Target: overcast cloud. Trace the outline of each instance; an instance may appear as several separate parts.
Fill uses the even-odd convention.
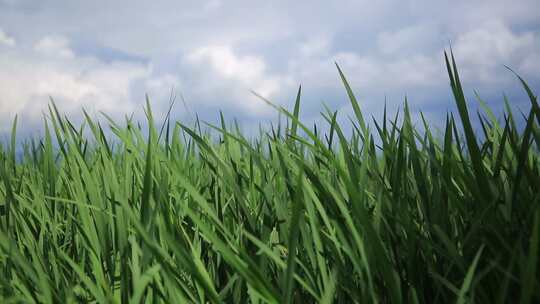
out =
[[[528,106],[518,82],[503,66],[510,66],[528,80],[537,93],[540,82],[540,3],[536,0],[500,1],[452,1],[451,5],[433,1],[293,1],[60,1],[0,0],[0,134],[8,131],[14,115],[18,114],[23,132],[39,132],[43,112],[52,97],[63,112],[77,117],[83,107],[94,113],[104,111],[116,118],[133,113],[140,118],[145,93],[149,94],[158,115],[165,110],[172,90],[185,98],[186,106],[179,102],[174,111],[176,119],[188,119],[194,111],[207,120],[215,120],[221,108],[229,118],[237,117],[246,127],[274,119],[276,115],[270,108],[251,94],[251,89],[279,104],[291,107],[298,85],[302,84],[305,93],[302,114],[306,119],[315,119],[324,103],[346,114],[350,111],[334,65],[337,61],[348,77],[367,114],[379,115],[386,99],[389,108],[397,109],[406,94],[413,109],[423,111],[435,121],[453,106],[443,59],[443,51],[451,43],[469,95],[475,88],[495,107],[500,106],[503,91],[513,98],[515,107]]]

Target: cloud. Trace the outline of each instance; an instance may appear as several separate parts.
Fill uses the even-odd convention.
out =
[[[207,10],[214,10],[219,8],[222,7],[223,3],[221,0],[209,0],[211,1],[207,1],[204,5],[204,9]]]
[[[106,63],[92,57],[78,57],[69,46],[69,41],[64,37],[45,37],[38,42],[32,50],[16,49],[10,52],[0,52],[0,99],[0,129],[5,131],[14,115],[18,114],[23,116],[24,126],[28,128],[36,128],[51,97],[62,111],[75,117],[80,117],[81,108],[85,108],[91,112],[104,111],[113,116],[120,117],[136,110],[136,96],[132,96],[131,85],[141,79],[145,79],[152,84],[152,68],[146,65],[128,62],[116,62]],[[142,95],[137,98],[142,100]]]
[[[11,37],[0,28],[0,46],[4,45],[9,47],[13,47],[17,44],[16,43],[15,39]]]
[[[300,55],[303,57],[311,58],[317,56],[325,55],[329,52],[331,45],[331,41],[328,35],[317,35],[313,37],[310,37],[299,45]]]
[[[534,67],[532,58],[536,56],[540,53],[540,37],[532,32],[515,33],[511,31],[509,27],[500,22],[488,22],[482,26],[458,36],[455,43],[454,49],[463,67],[463,74],[470,79],[476,79],[484,83],[491,83],[495,84],[508,79],[501,73],[496,73],[505,65],[512,66],[516,68],[525,65],[522,63],[528,62],[527,66]],[[536,70],[537,74],[540,70]]]
[[[235,53],[231,46],[223,45],[217,46],[205,46],[194,50],[185,56],[184,61],[190,68],[198,71],[200,79],[199,89],[205,90],[215,94],[212,99],[216,106],[228,106],[222,103],[228,99],[223,100],[218,91],[228,90],[230,95],[229,101],[234,106],[250,112],[256,115],[260,115],[268,112],[269,108],[260,101],[252,102],[243,102],[249,97],[251,89],[264,97],[271,99],[279,94],[280,90],[287,89],[291,83],[291,79],[280,75],[273,75],[267,71],[267,65],[264,59],[260,56],[248,55],[239,55]]]
[[[531,75],[538,74],[540,70],[540,52],[536,52],[525,56],[518,67],[519,71],[530,76]]]
[[[403,56],[406,54],[423,53],[429,51],[432,45],[441,43],[437,37],[440,31],[437,27],[424,24],[418,25],[419,24],[400,28],[394,31],[383,31],[377,35],[377,39],[376,41],[378,49],[383,55],[399,56]]]
[[[339,64],[360,101],[363,109],[370,114],[381,113],[386,98],[390,109],[396,109],[407,95],[412,109],[432,112],[428,117],[434,117],[454,107],[449,85],[443,55],[444,49],[448,50],[448,41],[451,41],[467,96],[472,97],[473,89],[481,89],[482,96],[490,100],[499,96],[503,92],[515,95],[520,89],[512,74],[504,68],[504,64],[512,67],[533,85],[539,83],[540,34],[534,29],[513,30],[509,25],[499,21],[490,20],[479,24],[474,28],[453,34],[445,31],[443,27],[426,28],[426,26],[419,25],[380,32],[377,36],[377,52],[370,49],[342,51],[333,47],[331,39],[315,37],[298,44],[298,55],[289,61],[288,73],[293,79],[298,79],[316,92],[317,102],[324,101],[334,107],[350,113],[350,107],[332,62]],[[514,105],[525,104],[522,100],[515,100]],[[501,107],[502,103],[492,102],[493,107]],[[447,41],[441,41],[445,33],[450,37]],[[317,115],[317,111],[311,111],[312,115]]]
[[[35,51],[46,55],[52,56],[56,56],[68,58],[73,58],[75,53],[70,49],[68,40],[66,37],[58,36],[46,36],[37,42],[34,48]]]
[[[163,1],[159,2],[95,1],[60,3],[56,1],[0,0],[0,18],[4,31],[0,31],[0,120],[21,112],[28,117],[33,112],[38,122],[51,94],[64,109],[74,112],[82,106],[105,110],[117,115],[139,110],[146,92],[156,104],[156,110],[166,107],[172,89],[186,97],[189,107],[206,118],[217,117],[217,110],[251,123],[275,117],[275,112],[248,92],[253,89],[275,102],[291,107],[299,83],[304,89],[302,115],[318,115],[322,100],[332,108],[348,107],[348,101],[333,62],[339,63],[366,110],[375,113],[382,108],[384,98],[388,97],[390,107],[397,108],[406,93],[412,106],[442,113],[452,103],[442,53],[451,41],[466,88],[480,88],[495,95],[507,90],[520,90],[503,65],[511,66],[537,87],[540,82],[540,10],[535,9],[538,0],[521,0],[508,7],[506,0],[478,1],[457,0],[450,4],[434,1],[344,1],[337,5],[333,2],[305,3],[285,1],[267,3],[235,1]]]

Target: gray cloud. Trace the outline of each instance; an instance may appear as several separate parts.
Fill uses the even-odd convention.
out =
[[[214,119],[219,109],[250,124],[276,117],[272,111],[248,92],[252,89],[279,103],[290,106],[298,85],[303,83],[305,94],[303,115],[314,118],[321,109],[321,101],[347,112],[347,100],[332,62],[337,61],[347,74],[366,111],[380,113],[385,96],[391,107],[396,108],[408,94],[413,108],[431,111],[433,116],[452,107],[442,53],[451,41],[466,84],[492,97],[497,96],[503,91],[520,89],[503,65],[511,66],[537,86],[540,82],[540,11],[536,0],[524,0],[508,5],[508,1],[454,1],[450,4],[426,1],[343,1],[338,5],[332,2],[275,1],[266,3],[238,1],[134,1],[21,1],[0,0],[0,132],[7,130],[10,118],[17,113],[24,116],[28,128],[38,123],[50,95],[56,99],[62,110],[75,115],[81,107],[105,111],[120,118],[124,113],[139,112],[146,91],[153,98],[157,112],[166,108],[171,88],[185,96],[189,107],[208,119]],[[183,117],[185,111],[179,109],[176,116]]]

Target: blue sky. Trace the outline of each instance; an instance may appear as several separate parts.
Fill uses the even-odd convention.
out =
[[[302,115],[305,120],[316,120],[324,103],[346,116],[351,110],[334,65],[337,61],[348,77],[366,115],[379,117],[386,98],[388,109],[394,110],[401,106],[406,94],[414,111],[421,110],[431,121],[438,122],[454,107],[443,60],[443,50],[452,44],[467,92],[470,96],[475,88],[494,108],[501,108],[503,91],[509,95],[515,107],[527,110],[525,95],[512,74],[503,67],[510,66],[526,79],[537,93],[540,86],[540,4],[537,0],[500,1],[425,1],[148,1],[54,1],[0,0],[0,134],[8,132],[13,116],[18,115],[22,132],[32,134],[39,133],[42,117],[51,96],[62,111],[77,120],[83,107],[92,113],[103,111],[119,119],[130,113],[142,118],[144,94],[148,93],[157,116],[166,110],[171,90],[186,102],[177,102],[174,112],[175,119],[190,120],[196,112],[205,120],[216,121],[220,109],[230,118],[237,117],[247,130],[276,118],[276,113],[249,92],[253,90],[279,104],[291,107],[298,85],[302,84],[304,93]]]

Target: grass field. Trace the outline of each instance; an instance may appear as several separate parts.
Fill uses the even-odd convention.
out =
[[[499,119],[480,101],[483,112],[477,116],[481,126],[475,134],[453,57],[446,64],[458,113],[448,114],[442,136],[433,135],[426,121],[421,132],[413,126],[407,105],[398,117],[384,117],[377,121],[366,121],[344,75],[339,71],[354,111],[352,130],[344,130],[336,121],[337,113],[328,109],[323,113],[327,126],[307,127],[299,121],[300,89],[293,111],[274,106],[288,121],[252,139],[222,121],[221,126],[187,125],[167,119],[163,125],[155,123],[147,103],[148,132],[129,119],[121,124],[108,119],[113,136],[87,115],[83,126],[75,126],[51,104],[42,141],[25,140],[23,159],[16,158],[16,120],[10,143],[0,147],[0,295],[1,303],[64,303],[68,302],[127,303],[436,303],[540,303],[539,265],[540,215],[540,109],[534,94],[519,77],[532,103],[528,113],[512,114],[510,105]]]

